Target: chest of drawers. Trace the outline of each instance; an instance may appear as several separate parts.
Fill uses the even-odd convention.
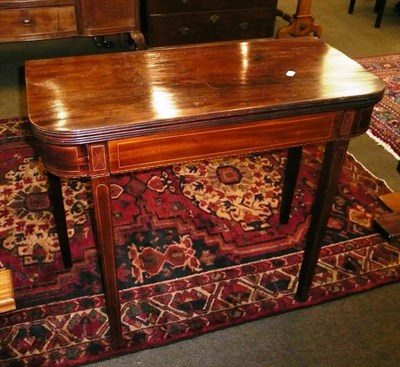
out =
[[[77,36],[97,36],[120,33],[131,33],[140,31],[139,0],[0,0],[0,42],[10,42],[47,39]]]
[[[65,37],[72,36],[77,34],[77,25],[75,11],[75,0],[43,1],[28,0],[24,1],[0,1],[0,41],[4,42],[11,41],[33,40]]]
[[[149,46],[159,46],[218,41],[267,37],[271,37],[273,33],[277,6],[277,0],[155,0],[141,0],[143,33]]]

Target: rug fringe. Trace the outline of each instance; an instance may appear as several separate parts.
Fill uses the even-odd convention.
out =
[[[384,179],[376,175],[363,164],[355,155],[348,151],[347,150],[347,155],[351,156],[354,160],[356,162],[360,165],[361,165],[364,170],[366,171],[377,180],[381,181],[384,185],[390,192],[394,192],[394,191]]]
[[[367,133],[368,136],[375,141],[378,145],[383,147],[386,151],[392,155],[395,159],[400,160],[400,155],[399,155],[391,148],[389,144],[386,143],[382,140],[376,136],[375,136],[371,130],[368,130]]]

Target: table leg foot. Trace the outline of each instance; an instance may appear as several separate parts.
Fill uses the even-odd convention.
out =
[[[140,31],[132,31],[131,33],[130,31],[130,36],[135,46],[135,49],[139,50],[143,50],[147,49],[147,47],[144,36]]]

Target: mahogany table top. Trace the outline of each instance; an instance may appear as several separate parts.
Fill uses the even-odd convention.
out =
[[[194,45],[121,53],[26,61],[28,112],[36,136],[46,142],[60,144],[79,144],[148,134],[198,126],[213,126],[233,122],[244,115],[253,119],[287,116],[326,110],[333,110],[354,105],[354,108],[372,105],[381,98],[385,86],[379,79],[345,55],[316,38],[305,37],[281,40],[263,39]]]

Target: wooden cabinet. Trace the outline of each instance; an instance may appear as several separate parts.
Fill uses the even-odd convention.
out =
[[[58,38],[76,36],[97,36],[120,33],[130,33],[134,39],[139,39],[138,35],[140,31],[139,0],[13,0],[0,0],[0,42],[9,42]]]
[[[140,28],[139,15],[139,8],[137,0],[77,0],[78,25],[80,34],[89,36],[121,33],[133,31]]]
[[[158,46],[217,41],[225,40],[270,37],[273,35],[275,19],[277,8],[277,0],[155,0],[141,0],[142,18],[142,28],[145,35],[146,41],[149,46]]]
[[[65,37],[72,36],[77,34],[77,30],[74,0],[46,1],[31,0],[21,1],[6,1],[0,0],[0,41],[4,42],[11,41],[34,40]]]

